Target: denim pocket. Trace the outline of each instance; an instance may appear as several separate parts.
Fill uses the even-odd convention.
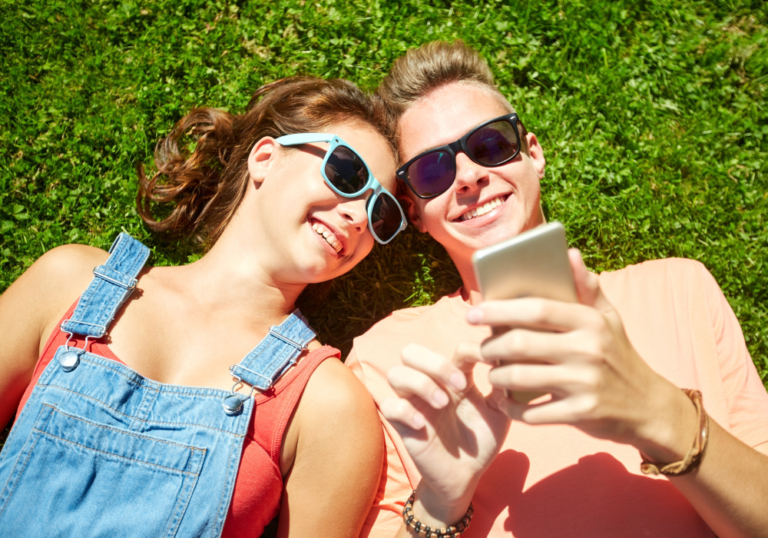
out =
[[[197,480],[205,455],[205,450],[142,435],[126,430],[98,424],[63,412],[49,405],[44,405],[0,495],[0,536],[47,536],[171,537],[175,535]]]

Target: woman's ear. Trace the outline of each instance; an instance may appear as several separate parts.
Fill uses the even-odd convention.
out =
[[[248,158],[248,169],[251,180],[258,185],[264,181],[269,170],[274,164],[279,151],[278,148],[279,144],[271,137],[264,137],[257,142],[253,147]]]
[[[418,229],[422,233],[426,233],[427,231],[426,227],[423,222],[420,215],[418,202],[414,200],[410,193],[398,197],[398,201],[403,207],[410,223]]]

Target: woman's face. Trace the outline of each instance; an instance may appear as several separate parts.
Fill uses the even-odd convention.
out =
[[[262,260],[274,278],[287,283],[310,283],[326,281],[348,272],[370,252],[375,242],[368,227],[367,204],[371,190],[356,198],[345,198],[335,193],[325,182],[321,174],[321,166],[329,143],[313,143],[287,148],[272,142],[271,162],[261,178],[258,166],[254,169],[253,160],[258,157],[259,146],[263,140],[255,145],[249,162],[256,191],[256,206],[255,217],[258,222],[259,243],[267,248],[259,250],[271,258]],[[395,157],[383,136],[370,126],[356,123],[336,124],[321,132],[338,135],[364,159],[374,177],[390,192],[395,193]]]

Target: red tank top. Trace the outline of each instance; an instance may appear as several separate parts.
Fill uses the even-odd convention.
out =
[[[283,487],[280,460],[280,450],[286,426],[311,375],[319,364],[331,357],[340,358],[340,351],[329,346],[324,346],[309,353],[275,383],[271,389],[263,393],[254,395],[255,404],[243,449],[232,500],[222,534],[223,538],[247,538],[259,537],[266,526],[279,512]],[[57,349],[66,342],[67,334],[55,329],[50,337],[36,366],[33,377],[22,398],[17,412],[17,416],[28,399],[38,379],[52,359]],[[96,341],[90,341],[87,351],[121,363],[107,345]],[[69,345],[82,348],[84,339],[73,337]],[[68,320],[76,306],[75,302],[60,321]]]

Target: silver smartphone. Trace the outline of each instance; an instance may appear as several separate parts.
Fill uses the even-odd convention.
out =
[[[538,297],[567,302],[578,302],[571,268],[568,257],[566,236],[563,225],[558,222],[552,222],[535,228],[503,242],[477,251],[473,256],[473,265],[483,300],[502,300],[526,297]],[[543,393],[523,392],[514,391],[511,395],[515,400],[524,403],[543,395]]]

